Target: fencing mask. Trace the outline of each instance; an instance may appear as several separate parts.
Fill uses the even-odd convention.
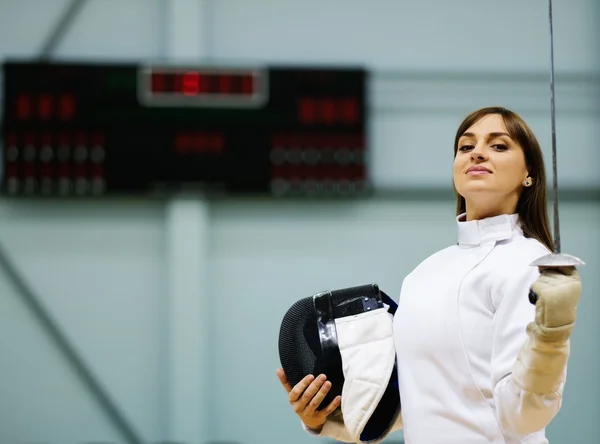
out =
[[[392,425],[400,413],[400,398],[397,380],[396,356],[394,344],[392,323],[397,304],[378,288],[377,284],[359,286],[323,292],[301,299],[292,305],[282,320],[279,338],[279,354],[282,367],[290,384],[294,386],[308,374],[325,374],[332,385],[320,408],[326,407],[337,395],[342,395],[341,413],[345,428],[356,442],[379,441],[388,434]]]

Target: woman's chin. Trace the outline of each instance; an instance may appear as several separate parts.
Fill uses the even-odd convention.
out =
[[[460,190],[460,194],[467,199],[471,194],[475,194],[486,193],[494,192],[493,186],[487,181],[479,180],[477,181],[470,181],[462,186]]]

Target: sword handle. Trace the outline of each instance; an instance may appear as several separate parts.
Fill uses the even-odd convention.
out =
[[[530,289],[529,291],[529,295],[528,295],[530,303],[535,306],[538,299],[538,298],[537,294]]]

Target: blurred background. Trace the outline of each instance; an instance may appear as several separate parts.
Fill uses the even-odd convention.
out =
[[[523,115],[542,143],[551,180],[551,144],[548,1],[404,0],[0,0],[0,57],[2,61],[2,195],[0,207],[0,443],[182,443],[297,444],[324,440],[304,434],[274,373],[279,364],[277,342],[281,317],[295,301],[320,291],[376,282],[397,300],[403,277],[430,254],[456,241],[455,204],[451,186],[452,147],[455,129],[466,113],[483,106],[504,105]],[[584,287],[562,411],[547,431],[551,443],[597,444],[600,440],[600,323],[599,233],[600,219],[600,51],[600,2],[593,0],[554,0],[557,138],[563,250],[583,258],[589,264],[581,270]],[[388,437],[388,442],[402,442],[401,431]]]

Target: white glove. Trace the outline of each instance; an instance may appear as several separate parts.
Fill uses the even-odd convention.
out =
[[[569,354],[569,339],[575,325],[577,305],[581,294],[581,279],[575,267],[545,268],[531,288],[537,297],[535,321],[530,323],[527,327],[528,340],[523,346],[518,356],[513,373],[515,380],[524,390],[534,393],[545,394],[553,392],[559,388],[566,366]]]

